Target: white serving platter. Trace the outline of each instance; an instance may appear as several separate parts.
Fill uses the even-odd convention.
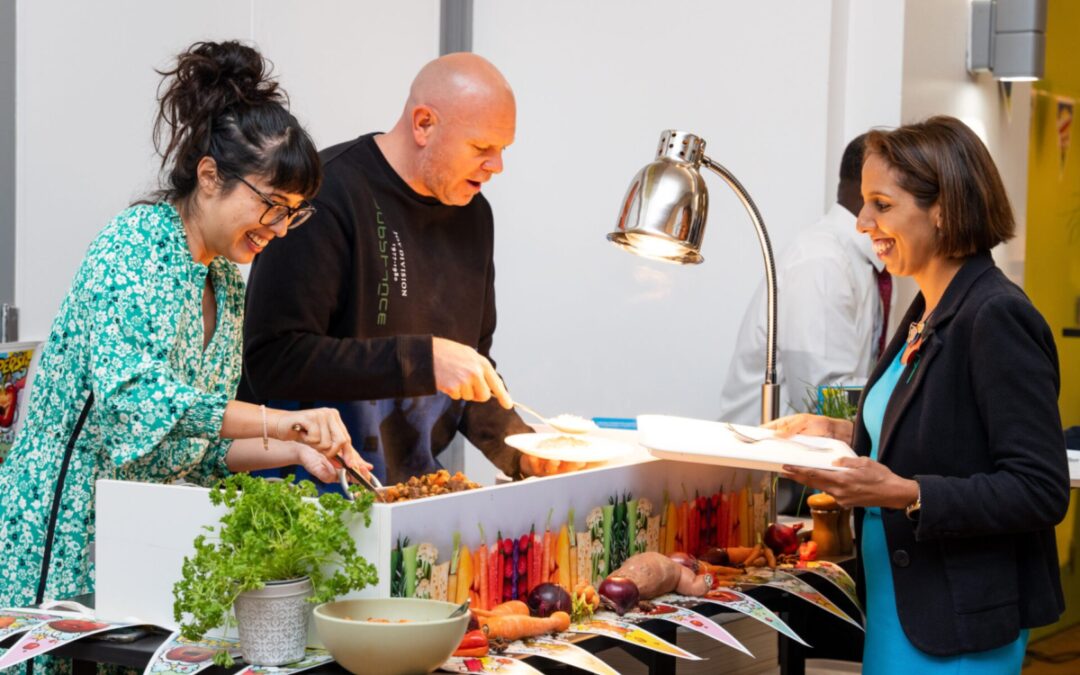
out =
[[[570,462],[598,463],[610,461],[623,456],[633,451],[633,446],[615,439],[585,434],[539,433],[525,433],[508,436],[504,442],[526,454],[543,459]],[[556,447],[542,447],[561,438],[573,439],[564,446]],[[576,445],[574,441],[584,445]]]
[[[835,439],[798,435],[785,439],[775,438],[772,431],[758,427],[730,425],[740,433],[763,440],[750,443],[739,440],[726,423],[662,415],[639,415],[637,419],[639,436],[637,441],[656,457],[671,460],[779,472],[783,465],[788,465],[829,470],[846,470],[833,464],[839,458],[857,456],[848,445]]]

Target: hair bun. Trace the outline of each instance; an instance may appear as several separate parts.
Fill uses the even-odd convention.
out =
[[[175,69],[162,73],[169,84],[161,99],[172,107],[175,114],[174,121],[182,125],[197,124],[204,119],[215,117],[238,105],[255,107],[268,103],[286,104],[276,81],[270,78],[271,66],[256,50],[237,41],[196,43],[177,57]]]

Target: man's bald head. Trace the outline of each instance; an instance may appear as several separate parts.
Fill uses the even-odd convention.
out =
[[[509,84],[495,66],[482,57],[472,53],[459,52],[440,57],[426,64],[416,76],[411,86],[406,108],[406,114],[416,106],[427,105],[436,108],[443,116],[454,117],[460,114],[468,114],[480,107],[495,105],[515,105],[513,92]]]
[[[394,170],[420,195],[434,197],[444,204],[461,206],[468,204],[492,175],[502,171],[502,151],[514,141],[516,125],[516,104],[512,90],[502,74],[486,59],[471,53],[455,53],[440,57],[424,66],[413,81],[405,108],[399,121],[388,134],[375,138]]]

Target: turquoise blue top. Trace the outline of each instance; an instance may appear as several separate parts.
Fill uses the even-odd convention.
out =
[[[916,648],[907,638],[900,624],[896,604],[890,557],[879,508],[866,508],[860,546],[866,594],[867,630],[863,659],[863,675],[909,675],[914,672],[923,675],[1005,674],[1020,673],[1029,632],[1025,629],[1014,642],[996,649],[947,657],[929,655]],[[887,370],[868,392],[861,417],[872,441],[870,459],[877,460],[883,420],[887,405],[904,369],[898,353]]]

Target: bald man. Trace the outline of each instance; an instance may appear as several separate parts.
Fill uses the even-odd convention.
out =
[[[459,430],[508,476],[541,470],[502,442],[506,435],[530,430],[512,410],[512,401],[489,356],[496,324],[493,253],[493,218],[481,186],[503,170],[502,151],[514,141],[516,109],[512,89],[493,64],[471,53],[446,55],[426,65],[414,79],[402,116],[388,133],[371,133],[322,151],[325,177],[312,219],[259,256],[249,279],[245,324],[243,396],[261,402],[308,407],[310,401],[339,408],[354,442],[384,481],[400,482],[441,468],[436,458]]]

